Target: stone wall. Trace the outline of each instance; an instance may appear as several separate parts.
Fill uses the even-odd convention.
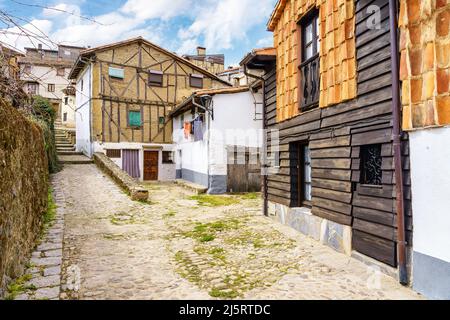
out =
[[[450,3],[446,0],[400,0],[400,17],[399,22],[400,30],[400,48],[401,52],[400,71],[400,78],[402,82],[403,128],[407,130],[428,127],[450,125],[450,97],[449,93],[450,61]]]
[[[43,134],[40,128],[2,100],[0,100],[0,298],[2,295],[10,279],[21,275],[23,267],[35,245],[41,227],[43,214],[47,211],[48,179],[48,168]]]
[[[353,0],[285,0],[279,2],[269,23],[269,30],[274,31],[274,46],[277,51],[277,121],[283,121],[299,115],[299,87],[300,79],[298,67],[300,63],[300,29],[297,24],[302,17],[315,7],[319,8],[320,50],[320,107],[327,107],[356,97],[356,65],[355,42],[355,6]]]
[[[147,201],[149,196],[148,190],[139,185],[136,180],[135,180],[129,175],[119,167],[110,159],[102,153],[94,153],[94,161],[97,166],[106,173],[121,187],[130,194],[132,200],[141,201]]]

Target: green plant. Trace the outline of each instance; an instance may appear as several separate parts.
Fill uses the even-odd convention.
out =
[[[45,213],[43,215],[43,226],[41,232],[41,239],[51,226],[54,221],[56,217],[56,214],[57,206],[54,200],[53,195],[53,190],[51,187],[48,189],[47,202],[47,209]]]
[[[26,274],[14,280],[12,283],[8,285],[7,290],[8,292],[5,298],[5,300],[14,300],[17,296],[23,292],[28,291],[33,291],[37,288],[33,285],[26,285],[24,284],[32,279],[32,275],[30,274]]]
[[[206,195],[205,195],[195,195],[197,196],[193,196],[189,197],[190,200],[194,200],[197,201],[200,206],[214,207],[227,206],[237,204],[240,202],[237,198],[229,196]]]

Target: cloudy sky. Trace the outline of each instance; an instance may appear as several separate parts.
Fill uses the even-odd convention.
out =
[[[224,53],[226,57],[226,65],[237,64],[243,56],[253,48],[272,46],[272,34],[266,31],[266,23],[277,0],[94,0],[49,0],[0,0],[0,16],[4,11],[20,26],[0,25],[0,40],[21,49],[26,46],[35,46],[40,38],[46,47],[54,43],[81,46],[95,46],[122,40],[137,36],[141,36],[172,51],[182,54],[194,53],[197,45],[206,46],[209,53]],[[32,38],[20,36],[21,28],[34,36]]]

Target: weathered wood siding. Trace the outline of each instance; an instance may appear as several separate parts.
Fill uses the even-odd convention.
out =
[[[312,159],[312,214],[353,227],[353,248],[358,251],[391,265],[396,266],[396,223],[395,182],[393,162],[391,101],[392,97],[390,65],[390,50],[388,20],[388,0],[358,0],[356,4],[356,48],[358,77],[357,82],[358,95],[356,99],[324,109],[315,109],[283,122],[276,123],[275,70],[266,74],[266,126],[270,129],[278,129],[280,134],[280,173],[268,177],[268,197],[270,201],[289,206],[296,202],[291,196],[291,167],[289,143],[297,141],[309,141]],[[368,187],[360,184],[360,145],[382,144],[383,170],[382,187]],[[406,134],[403,143],[406,209],[407,215],[408,243],[411,244],[412,221],[409,166],[409,150]],[[380,30],[367,29],[367,7],[374,4],[381,6],[382,26]],[[269,137],[268,142],[268,152],[271,153]]]

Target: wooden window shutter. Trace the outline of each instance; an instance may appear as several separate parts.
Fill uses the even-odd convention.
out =
[[[148,82],[149,86],[157,86],[161,87],[163,84],[163,71],[151,70],[149,71],[149,75]]]
[[[193,88],[203,88],[203,75],[195,74],[191,74],[190,77],[190,86]]]
[[[120,79],[124,79],[124,69],[117,68],[111,67],[109,67],[109,76],[113,78]]]

